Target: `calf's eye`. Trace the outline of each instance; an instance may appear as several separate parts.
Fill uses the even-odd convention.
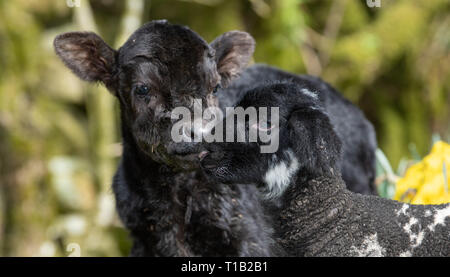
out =
[[[136,95],[140,96],[144,96],[148,95],[148,94],[150,90],[148,86],[144,85],[139,85],[134,88],[134,93],[135,91]]]
[[[215,86],[213,90],[213,92],[215,95],[220,88],[221,88],[220,84],[219,84]]]

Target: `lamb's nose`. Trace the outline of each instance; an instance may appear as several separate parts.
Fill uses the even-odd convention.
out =
[[[207,151],[203,151],[199,153],[198,157],[201,162],[209,153],[208,151]]]

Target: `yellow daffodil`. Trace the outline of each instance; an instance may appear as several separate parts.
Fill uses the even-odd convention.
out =
[[[396,185],[396,192],[393,199],[414,204],[435,204],[450,203],[450,188],[448,187],[450,183],[450,145],[444,142],[440,141],[434,144],[430,154],[426,156],[423,160],[409,168],[403,178],[399,179]]]

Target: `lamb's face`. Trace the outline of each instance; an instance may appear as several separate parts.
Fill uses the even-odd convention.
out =
[[[266,197],[278,197],[295,178],[312,178],[326,174],[333,174],[339,170],[337,163],[340,157],[340,142],[331,125],[328,116],[323,111],[318,100],[312,93],[299,86],[290,84],[275,84],[257,88],[247,93],[238,106],[245,107],[279,107],[279,120],[277,124],[279,145],[278,150],[273,153],[261,153],[261,146],[266,145],[259,140],[255,142],[231,143],[220,143],[216,142],[204,145],[205,151],[199,154],[201,165],[206,175],[218,182],[227,183],[254,183],[264,185],[267,191]],[[272,129],[272,122],[266,122],[263,126],[250,124],[247,120],[245,124],[247,133],[253,128]]]
[[[245,133],[245,142],[217,142],[204,144],[204,151],[200,153],[201,165],[207,176],[219,182],[226,183],[273,183],[274,177],[279,178],[283,178],[278,174],[285,175],[291,175],[296,169],[290,165],[294,162],[294,158],[290,149],[288,120],[290,109],[287,105],[282,103],[285,101],[284,92],[280,91],[284,85],[278,86],[274,86],[260,87],[247,93],[236,107],[241,107],[245,110],[250,107],[254,107],[258,112],[262,108],[268,111],[267,117],[260,121],[260,117],[256,122],[250,120],[249,117],[245,117],[243,123],[236,119],[234,122],[234,128],[235,132],[234,141],[237,141],[237,134],[239,129]],[[263,146],[267,146],[271,142],[263,141],[258,136],[256,141],[250,141],[250,132],[259,132],[261,131],[277,135],[278,147],[274,152],[265,153],[261,150]],[[271,107],[277,107],[278,111],[276,123],[271,121],[273,118]],[[229,126],[226,126],[227,119],[224,119],[224,134]]]
[[[169,24],[166,20],[161,21],[153,21],[144,25],[132,34],[125,44],[117,51],[108,46],[100,37],[92,33],[68,33],[58,36],[54,42],[56,52],[68,67],[83,80],[102,82],[118,99],[120,103],[123,123],[131,132],[138,146],[155,160],[173,165],[177,164],[183,167],[186,163],[183,158],[167,155],[167,148],[172,142],[170,131],[174,123],[171,119],[171,112],[175,107],[188,107],[193,113],[193,104],[202,101],[203,108],[218,105],[213,93],[221,86],[226,86],[246,65],[254,52],[254,40],[248,33],[234,31],[225,33],[210,44],[206,43],[201,37],[187,27]]]
[[[226,143],[219,146],[215,144],[207,148],[210,152],[207,154],[204,152],[200,153],[202,168],[208,178],[215,182],[230,184],[234,183],[249,184],[255,184],[264,186],[265,196],[269,198],[279,197],[282,193],[293,180],[293,178],[299,169],[299,163],[292,149],[290,148],[283,149],[271,154],[265,153],[260,153],[260,148],[258,143]]]

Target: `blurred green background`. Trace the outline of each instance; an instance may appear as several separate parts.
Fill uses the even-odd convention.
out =
[[[450,2],[446,0],[381,0],[381,8],[369,8],[364,0],[157,0],[150,1],[73,0],[0,0],[0,256],[122,256],[128,253],[130,242],[116,215],[110,185],[121,151],[117,103],[104,87],[82,83],[62,65],[53,52],[52,41],[57,34],[68,31],[95,30],[112,46],[119,47],[131,32],[146,21],[165,18],[174,23],[188,25],[208,41],[227,31],[234,29],[245,30],[253,35],[257,43],[254,61],[273,65],[289,71],[321,76],[362,109],[375,126],[380,147],[393,167],[405,167],[405,161],[421,157],[429,152],[433,139],[450,140]]]

